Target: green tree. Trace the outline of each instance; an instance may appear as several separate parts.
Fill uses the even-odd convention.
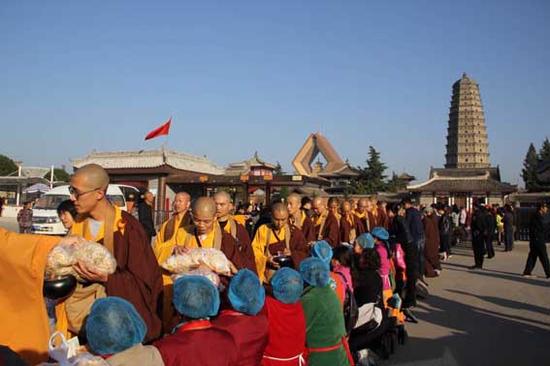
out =
[[[273,174],[276,176],[281,176],[285,174],[279,161],[278,160],[275,166]]]
[[[537,180],[536,171],[538,163],[538,155],[534,146],[532,142],[529,146],[527,153],[524,160],[522,172],[522,177],[524,181],[526,189],[531,192],[537,190],[537,185],[536,178]]]
[[[54,181],[63,182],[68,182],[70,178],[70,175],[64,169],[58,168],[54,168]],[[49,172],[44,175],[44,179],[50,180],[51,176],[51,172]]]
[[[18,171],[18,167],[16,163],[10,158],[4,155],[0,155],[0,176],[6,176]]]
[[[550,142],[548,138],[545,138],[545,139],[539,152],[539,160],[542,162],[550,162]]]
[[[360,175],[356,180],[352,182],[351,186],[353,193],[362,194],[370,194],[385,190],[386,188],[385,178],[387,177],[384,173],[387,167],[381,160],[380,154],[373,146],[369,146],[368,158],[366,162],[367,166],[363,168],[359,167]]]

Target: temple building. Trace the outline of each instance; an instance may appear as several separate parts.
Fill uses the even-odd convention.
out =
[[[429,178],[426,182],[406,187],[425,205],[441,202],[452,205],[453,204],[470,209],[476,202],[490,204],[503,204],[505,197],[517,190],[516,186],[501,181],[499,166],[491,168],[488,149],[488,137],[478,83],[464,73],[461,78],[453,84],[448,124],[445,168],[430,168]]]

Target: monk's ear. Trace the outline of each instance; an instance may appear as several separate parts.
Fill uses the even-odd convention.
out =
[[[98,201],[102,200],[106,195],[106,191],[101,189],[98,189],[96,193],[96,197]]]

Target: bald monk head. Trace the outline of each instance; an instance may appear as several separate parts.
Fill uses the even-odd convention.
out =
[[[340,205],[338,198],[334,197],[331,197],[328,202],[328,207],[329,211],[336,215],[339,211]]]
[[[271,209],[272,219],[272,223],[273,227],[277,230],[279,230],[284,227],[284,225],[288,222],[288,218],[289,214],[287,207],[282,203],[274,203]]]
[[[213,198],[216,206],[216,216],[219,222],[223,222],[227,221],[233,208],[232,197],[225,191],[220,191],[215,194]]]
[[[340,208],[342,213],[342,214],[347,215],[347,214],[351,214],[352,206],[350,202],[348,201],[343,201]]]
[[[197,230],[197,234],[202,235],[208,234],[212,231],[216,217],[216,205],[213,199],[208,197],[199,197],[194,203],[192,207],[192,218]]]
[[[97,220],[104,221],[105,209],[112,208],[106,197],[106,193],[109,182],[109,177],[105,170],[100,166],[96,164],[88,164],[78,169],[71,178],[69,187],[71,200],[74,202],[76,210],[79,214],[86,214]]]
[[[301,204],[301,196],[296,193],[291,193],[287,198],[287,207],[289,215],[293,216],[298,214],[300,212]]]
[[[191,198],[189,194],[186,192],[178,192],[175,196],[173,206],[175,213],[179,216],[183,217],[187,212],[189,210]]]
[[[323,198],[319,197],[315,197],[312,202],[312,207],[315,213],[320,216],[324,214],[326,211],[326,207]]]
[[[360,214],[364,214],[366,212],[368,204],[367,203],[368,200],[366,198],[360,198],[357,204],[356,211],[356,212]]]

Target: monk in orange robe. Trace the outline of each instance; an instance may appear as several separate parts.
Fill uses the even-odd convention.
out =
[[[53,247],[59,244],[72,244],[78,241],[75,237],[67,237],[63,238],[38,235],[18,234],[0,228],[0,278],[3,278],[0,282],[0,344],[8,346],[14,351],[20,354],[25,361],[33,365],[48,360],[47,350],[50,333],[46,308],[42,292],[46,264],[48,254]]]
[[[315,232],[316,240],[325,240],[333,247],[340,245],[340,240],[339,217],[336,216],[335,211],[338,211],[339,202],[331,198],[328,203],[332,206],[330,210],[327,209],[321,197],[316,197],[313,201],[312,207],[315,213]]]
[[[301,230],[308,244],[316,241],[315,230],[313,222],[301,208],[301,197],[295,193],[291,193],[287,198],[287,207],[289,214],[289,221],[291,225],[293,225]]]
[[[71,229],[71,234],[83,237],[87,240],[100,243],[112,253],[117,263],[116,271],[109,275],[97,271],[83,263],[77,263],[73,268],[87,282],[86,286],[79,284],[72,295],[56,307],[57,329],[67,335],[69,330],[74,334],[78,334],[91,307],[96,298],[108,296],[118,296],[130,302],[136,309],[147,325],[146,342],[155,339],[161,335],[161,323],[158,308],[162,292],[162,276],[149,241],[142,226],[133,216],[111,204],[106,197],[106,192],[109,182],[109,178],[106,172],[100,165],[88,164],[78,169],[72,177],[69,190],[79,217]]]

